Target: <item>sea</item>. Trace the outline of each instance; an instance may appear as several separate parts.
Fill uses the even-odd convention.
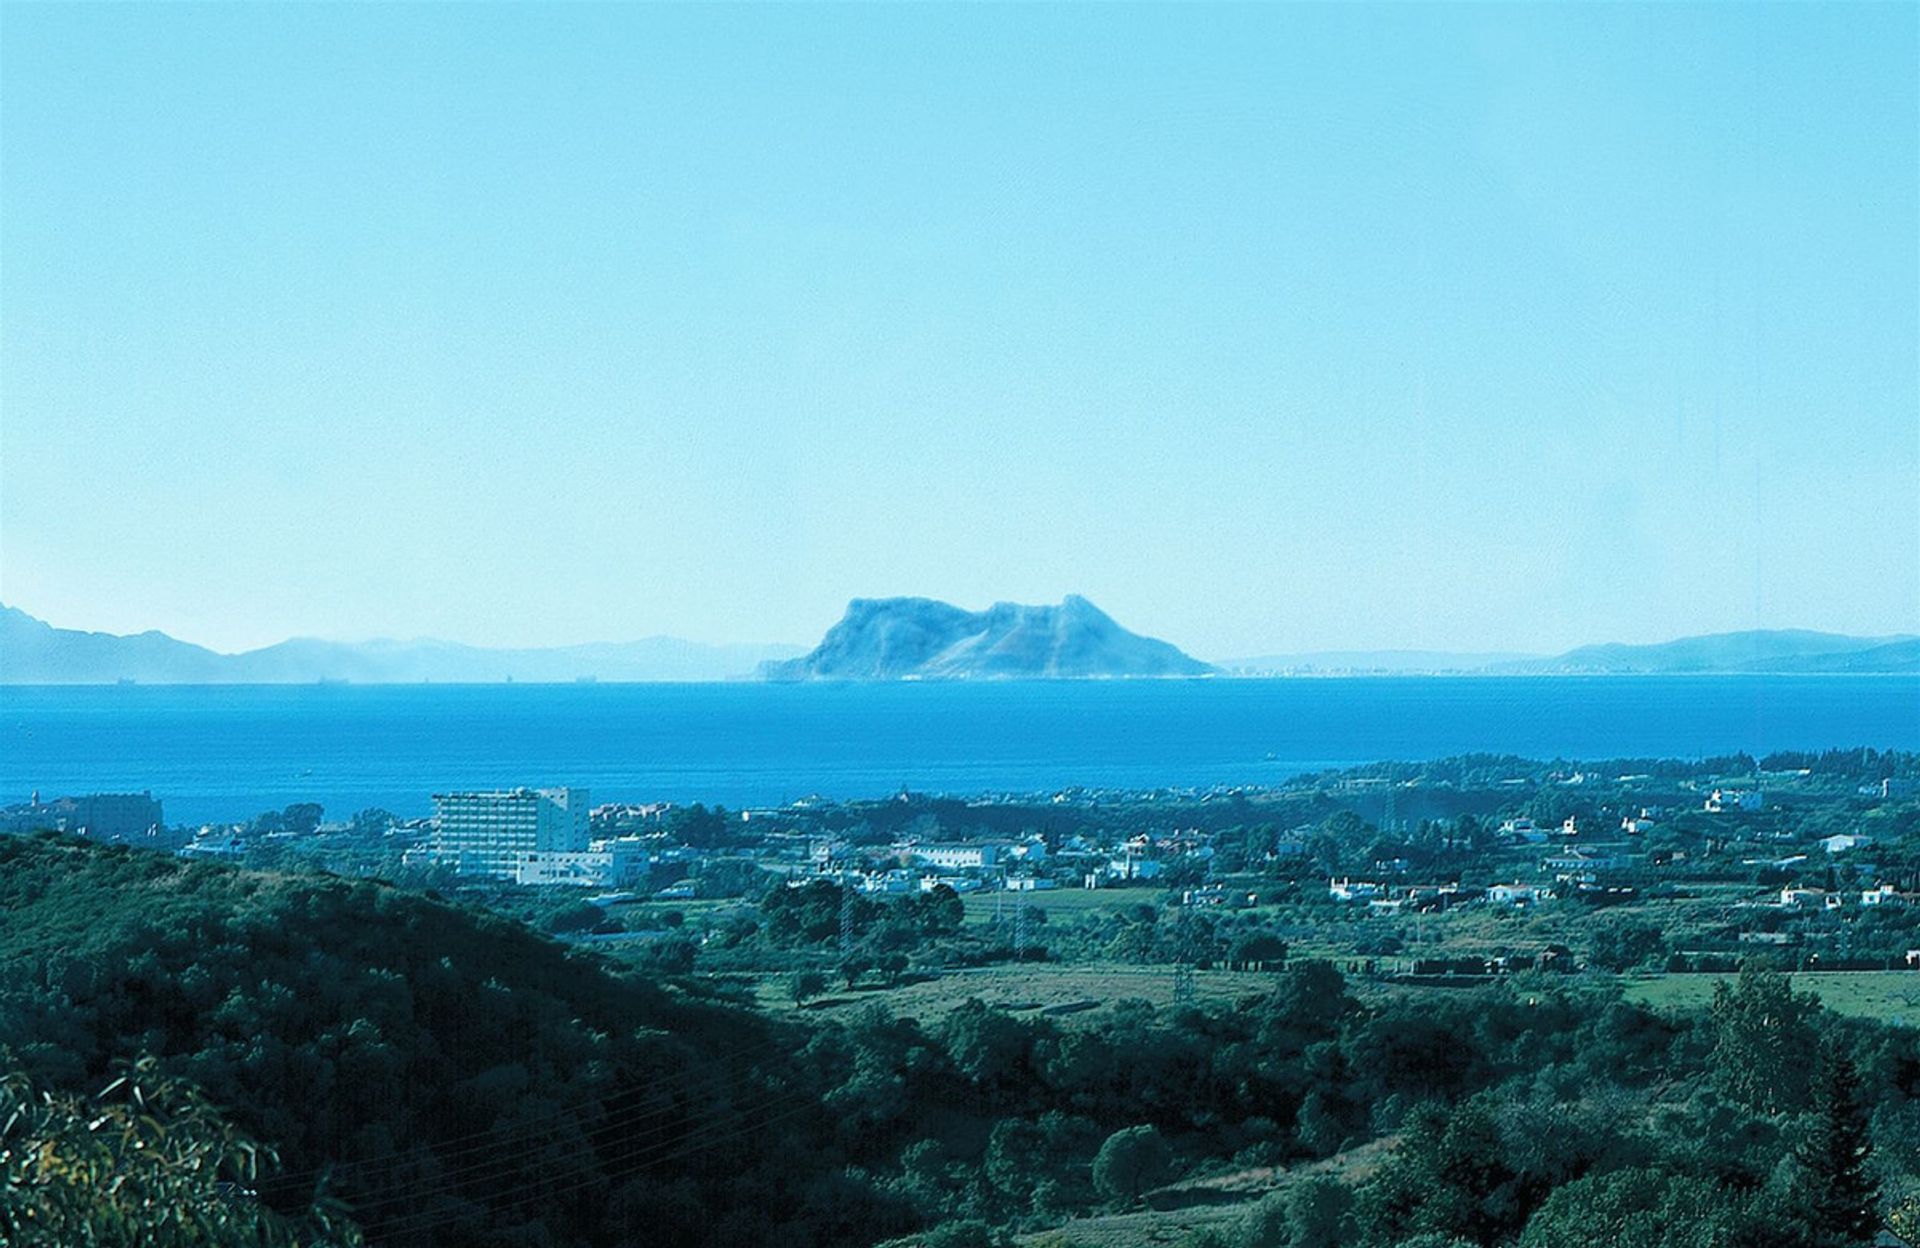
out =
[[[1043,794],[1070,788],[1145,790],[1277,785],[1300,773],[1387,759],[1414,760],[1477,752],[1587,761],[1866,746],[1920,751],[1920,675],[1582,677],[1370,677],[999,683],[182,686],[0,687],[0,804],[88,792],[152,792],[173,824],[236,820],[298,801],[317,801],[336,819],[375,805],[407,817],[430,813],[433,792],[524,785],[585,785],[595,800],[771,806],[814,795],[843,799],[896,793]]]

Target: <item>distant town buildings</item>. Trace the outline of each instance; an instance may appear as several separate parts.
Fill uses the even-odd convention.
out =
[[[62,797],[43,803],[36,792],[28,802],[0,810],[0,832],[61,831],[109,841],[143,841],[162,836],[166,832],[161,803],[148,792],[136,794],[98,794]]]

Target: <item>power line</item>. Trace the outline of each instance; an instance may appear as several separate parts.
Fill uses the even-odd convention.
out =
[[[590,1107],[585,1104],[556,1107],[537,1116],[436,1141],[422,1141],[412,1149],[394,1149],[381,1154],[280,1173],[267,1181],[277,1186],[394,1162],[413,1156],[417,1149],[426,1149],[436,1161],[443,1162],[516,1142],[514,1137],[573,1118]],[[776,1035],[713,1057],[701,1078],[719,1078],[723,1065],[783,1049],[790,1038]],[[612,1122],[638,1122],[672,1112],[678,1104],[659,1105],[629,1120],[625,1115],[612,1115]]]
[[[645,1167],[650,1167],[748,1137],[815,1108],[819,1103],[810,1091],[801,1090],[774,1097],[747,1112],[763,1112],[777,1105],[799,1101],[780,1113],[752,1124],[721,1131],[719,1122],[693,1131],[676,1146],[656,1146],[648,1156],[622,1158],[620,1163],[628,1169],[628,1177]],[[384,1235],[411,1235],[464,1221],[475,1216],[496,1217],[540,1199],[553,1199],[618,1179],[618,1175],[595,1173],[556,1188],[530,1191],[506,1201],[492,1201],[426,1221],[404,1221],[380,1228]]]

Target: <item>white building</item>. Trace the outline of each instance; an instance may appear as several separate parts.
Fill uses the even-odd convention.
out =
[[[1625,853],[1576,848],[1544,858],[1540,868],[1543,872],[1569,872],[1623,870],[1635,865],[1633,857]]]
[[[1552,898],[1552,891],[1541,887],[1516,882],[1509,884],[1494,884],[1487,891],[1487,899],[1490,904],[1510,906],[1522,906],[1529,905]]]
[[[992,869],[999,861],[1002,848],[999,844],[981,843],[977,844],[947,844],[910,846],[903,852],[914,865],[949,871]]]
[[[1838,834],[1821,839],[1818,843],[1829,855],[1837,855],[1859,848],[1869,847],[1874,843],[1871,835],[1855,834]]]
[[[1009,876],[1004,883],[1005,890],[1018,892],[1051,890],[1057,887],[1057,881],[1049,877],[1033,876]]]
[[[462,873],[517,879],[520,864],[531,854],[581,854],[589,850],[589,803],[587,790],[575,788],[521,789],[433,795],[435,814],[431,846],[432,857]]]
[[[1531,818],[1522,817],[1504,820],[1500,828],[1500,835],[1511,843],[1522,844],[1533,844],[1544,843],[1548,838],[1548,834],[1537,826]]]
[[[515,864],[515,882],[525,886],[567,886],[604,888],[617,887],[634,881],[645,871],[649,858],[641,841],[630,837],[598,842],[586,851],[531,852],[520,857]]]
[[[931,893],[941,886],[946,886],[956,893],[964,893],[981,890],[983,882],[977,878],[964,876],[938,876],[929,874],[921,877],[918,881],[918,890],[922,893]]]
[[[1329,880],[1328,890],[1330,898],[1335,901],[1350,902],[1370,900],[1385,893],[1385,886],[1377,882],[1352,880],[1347,878]]]
[[[1765,807],[1764,795],[1759,790],[1714,789],[1705,801],[1703,807],[1708,813],[1725,813],[1733,811],[1758,811]]]
[[[1156,878],[1162,873],[1162,864],[1158,861],[1127,854],[1120,857],[1111,858],[1107,863],[1106,872],[1108,878],[1122,880],[1148,880]]]

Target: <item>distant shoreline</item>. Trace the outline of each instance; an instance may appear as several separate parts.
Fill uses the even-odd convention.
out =
[[[1920,680],[1920,671],[1766,671],[1726,669],[1690,671],[1607,671],[1601,670],[1526,672],[1439,671],[1327,671],[1149,676],[926,678],[863,679],[857,678],[767,679],[754,676],[685,680],[624,680],[616,678],[570,679],[508,679],[488,681],[381,681],[338,679],[290,681],[0,681],[0,690],[33,689],[391,689],[677,687],[697,686],[782,688],[932,686],[1049,686],[1195,684],[1252,684],[1260,682],[1434,680],[1523,681],[1583,679],[1628,679],[1679,680],[1709,678],[1856,680]]]

